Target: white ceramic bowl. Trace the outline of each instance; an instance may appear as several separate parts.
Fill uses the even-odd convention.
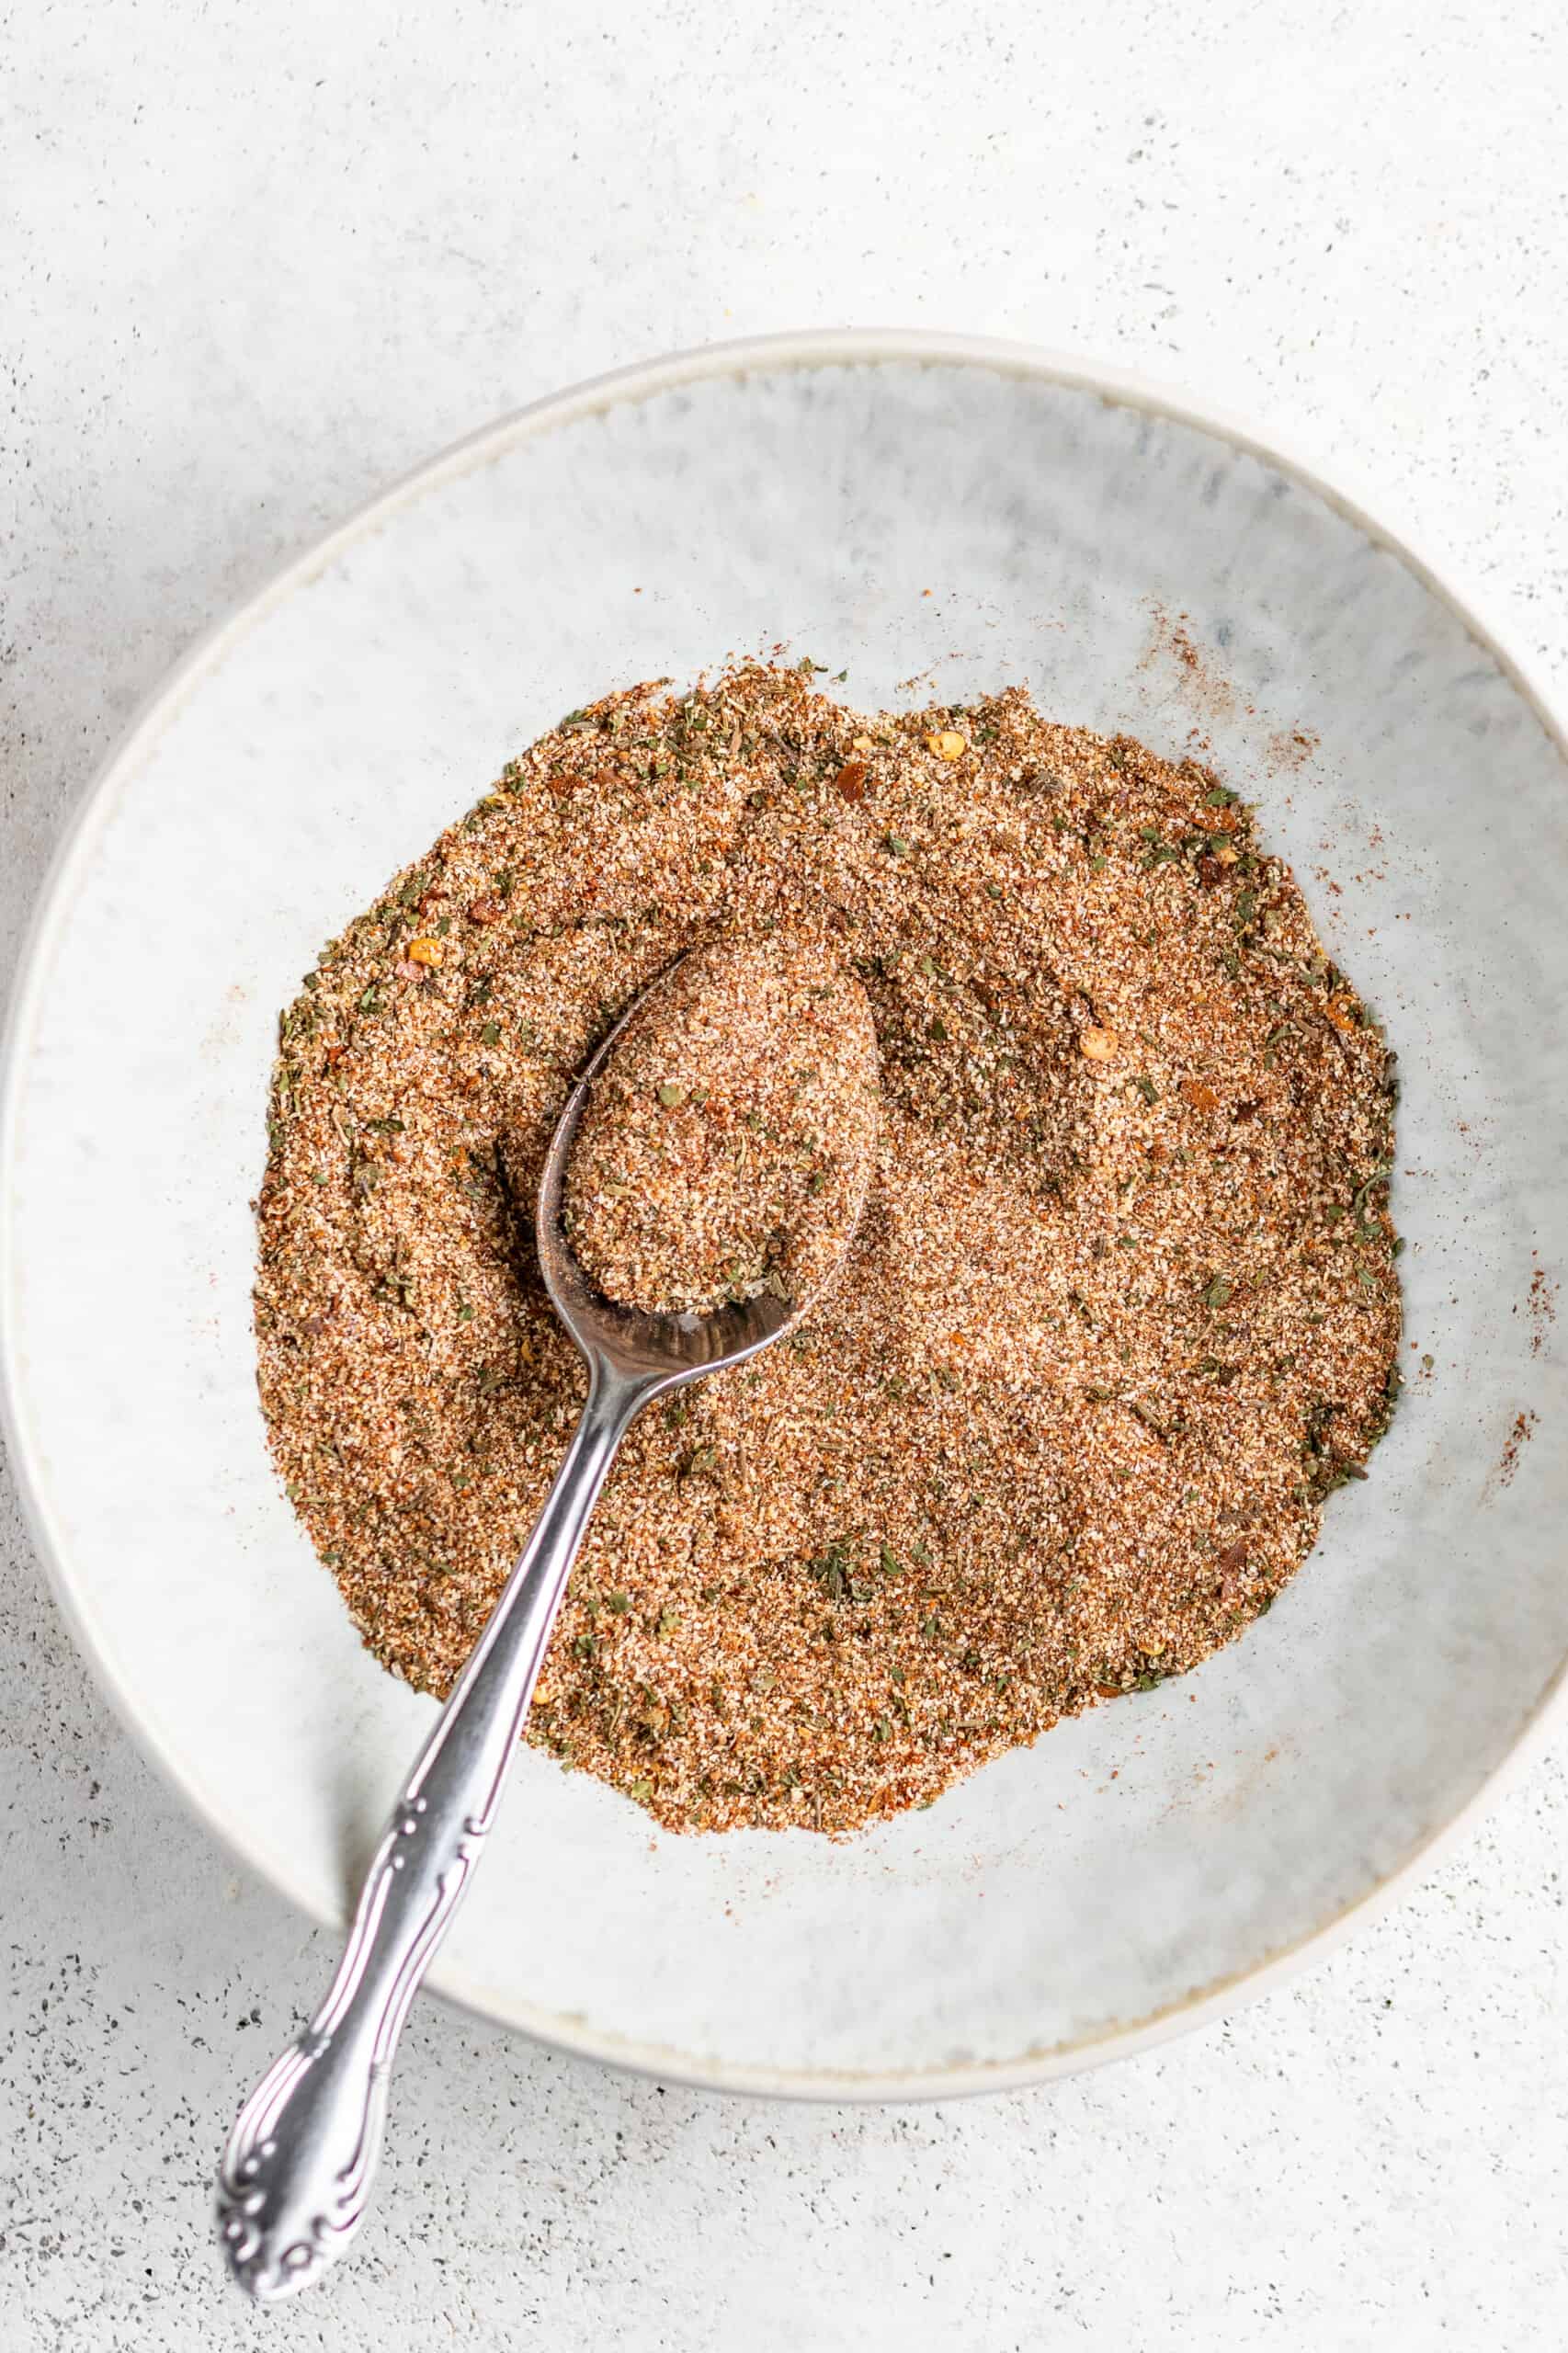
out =
[[[81,1643],[145,1746],[213,1828],[312,1915],[332,1920],[432,1709],[365,1655],[270,1474],[256,1399],[248,1295],[273,1022],[321,942],[560,712],[614,686],[784,642],[841,668],[859,705],[1028,680],[1045,711],[1181,752],[1198,736],[1299,867],[1330,944],[1388,1020],[1405,1074],[1395,1204],[1408,1249],[1409,1399],[1367,1483],[1332,1499],[1322,1546],[1267,1620],[1191,1677],[1064,1726],[917,1813],[838,1846],[801,1833],[672,1838],[608,1789],[525,1751],[494,1848],[435,1973],[449,1995],[562,2045],[705,2083],[831,2096],[942,2094],[1049,2076],[1193,2023],[1320,1948],[1420,1862],[1538,1728],[1568,1648],[1561,1364],[1540,1297],[1562,1262],[1568,794],[1562,734],[1490,636],[1399,542],[1299,466],[1181,401],[1019,349],[920,335],[824,334],[710,351],[647,367],[542,404],[443,456],[314,549],[198,647],[142,713],[90,793],[52,876],[17,1000],[6,1078],[0,1308],[12,1441],[40,1544]]]

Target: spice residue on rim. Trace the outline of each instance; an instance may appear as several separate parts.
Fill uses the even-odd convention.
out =
[[[1497,1484],[1502,1487],[1510,1485],[1517,1472],[1523,1449],[1532,1437],[1540,1418],[1533,1409],[1523,1409],[1517,1414],[1506,1439],[1496,1472]]]
[[[702,1313],[769,1290],[796,1304],[809,1301],[832,1274],[856,1225],[871,1176],[878,1126],[877,1038],[863,987],[841,964],[831,937],[819,932],[716,942],[693,952],[649,995],[594,1082],[567,1165],[562,1211],[566,1237],[582,1269],[609,1300],[653,1313]]]
[[[964,708],[863,718],[813,693],[808,675],[746,665],[688,695],[641,687],[570,715],[328,948],[284,1019],[260,1211],[259,1376],[272,1446],[297,1507],[374,1654],[421,1689],[444,1692],[465,1659],[555,1472],[582,1395],[582,1368],[539,1285],[527,1218],[551,1127],[588,1052],[621,1008],[688,948],[820,938],[866,993],[881,1070],[875,1172],[842,1276],[789,1339],[643,1416],[609,1478],[543,1672],[528,1737],[629,1792],[672,1829],[797,1824],[837,1832],[917,1803],[1070,1712],[1187,1670],[1266,1610],[1311,1548],[1327,1493],[1358,1475],[1397,1399],[1398,1246],[1389,1217],[1393,1059],[1351,984],[1324,951],[1295,880],[1212,770],[1041,719],[1018,689]]]
[[[1532,1355],[1540,1355],[1544,1348],[1551,1328],[1557,1319],[1557,1287],[1542,1266],[1538,1263],[1533,1267],[1527,1298],[1528,1311],[1532,1328],[1530,1346]]]

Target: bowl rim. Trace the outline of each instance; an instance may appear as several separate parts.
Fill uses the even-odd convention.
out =
[[[492,461],[516,445],[619,405],[715,378],[867,364],[962,365],[1062,387],[1212,435],[1261,460],[1314,494],[1398,560],[1443,602],[1519,694],[1557,751],[1568,763],[1568,708],[1506,642],[1454,561],[1430,557],[1303,455],[1225,409],[1144,376],[1021,341],[933,330],[819,328],[749,336],[687,348],[600,374],[508,412],[407,472],[267,575],[194,640],[141,702],[69,813],[40,888],[17,964],[0,1047],[0,1420],[26,1526],[56,1604],[96,1681],[136,1745],[220,1846],[319,1926],[341,1929],[347,1915],[324,1911],[258,1859],[147,1724],[79,1598],[28,1431],[16,1347],[13,1158],[21,1118],[22,1072],[41,1005],[43,979],[76,872],[101,835],[117,784],[135,770],[195,688],[269,611],[418,496]],[[1568,1713],[1568,1656],[1552,1673],[1504,1756],[1444,1824],[1426,1833],[1378,1883],[1297,1942],[1125,2026],[1006,2060],[916,2069],[774,2068],[741,2063],[618,2036],[524,2003],[501,2009],[435,1969],[426,1988],[474,2018],[522,2031],[545,2046],[694,2088],[730,2094],[849,2102],[905,2102],[1013,2090],[1062,2078],[1156,2046],[1265,1996],[1340,1947],[1451,1852],[1537,1760]]]

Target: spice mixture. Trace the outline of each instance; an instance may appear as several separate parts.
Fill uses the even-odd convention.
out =
[[[857,1222],[873,1171],[879,1120],[876,1033],[862,984],[842,968],[834,938],[813,932],[776,932],[756,940],[722,939],[685,958],[639,1010],[593,1085],[566,1169],[564,1232],[581,1267],[609,1299],[653,1313],[703,1313],[770,1289],[793,1304],[804,1304],[831,1275]]]
[[[1291,873],[1260,844],[1249,810],[1208,768],[1041,719],[1017,689],[965,708],[865,719],[812,692],[809,665],[740,668],[687,695],[643,686],[572,714],[325,950],[283,1021],[262,1199],[256,1306],[262,1402],[288,1490],[374,1654],[418,1688],[444,1693],[477,1636],[557,1466],[585,1390],[581,1364],[541,1293],[528,1215],[550,1131],[579,1066],[621,1007],[688,947],[822,939],[866,992],[881,1060],[875,1175],[841,1276],[788,1339],[642,1416],[610,1475],[547,1662],[527,1736],[629,1792],[672,1829],[796,1824],[839,1832],[932,1799],[958,1777],[1088,1704],[1184,1673],[1268,1607],[1314,1540],[1325,1495],[1364,1466],[1395,1404],[1400,1301],[1388,1211],[1394,1059],[1351,985],[1324,955]]]

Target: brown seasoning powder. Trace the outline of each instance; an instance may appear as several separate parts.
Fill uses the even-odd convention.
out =
[[[1259,844],[1249,811],[1205,767],[1042,720],[1017,688],[972,706],[866,719],[814,694],[804,673],[745,665],[686,696],[640,687],[571,715],[326,949],[282,1020],[261,1200],[256,1316],[262,1406],[288,1491],[375,1655],[417,1688],[445,1693],[483,1625],[557,1467],[585,1390],[581,1364],[541,1293],[528,1224],[543,1150],[575,1073],[616,1014],[683,950],[710,939],[824,938],[866,989],[883,1088],[875,1175],[844,1274],[791,1338],[646,1415],[625,1443],[575,1571],[527,1731],[530,1741],[626,1790],[671,1829],[802,1825],[838,1833],[917,1803],[1070,1712],[1187,1670],[1267,1608],[1315,1540],[1324,1495],[1363,1468],[1396,1402],[1400,1299],[1389,1213],[1394,1060],[1352,987],[1325,957],[1290,871]]]
[[[722,939],[693,951],[650,994],[594,1081],[564,1173],[564,1233],[580,1266],[606,1297],[650,1313],[699,1313],[770,1290],[801,1307],[833,1275],[858,1221],[874,1168],[879,1117],[876,1032],[862,985],[843,970],[833,936],[773,932],[756,940]]]

